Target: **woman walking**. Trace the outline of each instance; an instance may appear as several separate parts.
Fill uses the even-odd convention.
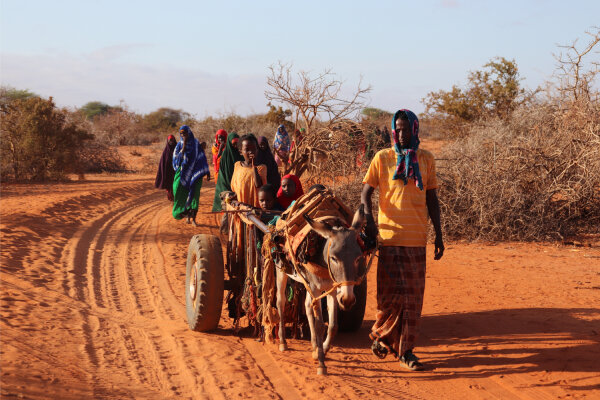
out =
[[[273,146],[275,151],[275,159],[279,167],[283,167],[288,162],[291,143],[290,138],[283,124],[278,127],[275,137]]]
[[[155,187],[158,189],[162,189],[166,190],[168,200],[174,201],[173,190],[173,185],[175,172],[172,165],[173,155],[174,150],[177,143],[174,135],[169,135],[159,163],[158,169],[155,181]]]
[[[174,202],[172,214],[175,219],[181,219],[187,215],[187,222],[197,226],[195,219],[199,204],[200,191],[202,184],[202,179],[205,175],[210,181],[210,174],[206,156],[200,144],[193,134],[191,130],[187,125],[180,126],[180,135],[181,139],[177,144],[173,154],[173,167],[175,174],[173,186],[174,198]]]
[[[258,140],[258,152],[256,156],[256,165],[264,164],[267,169],[267,183],[272,184],[276,192],[279,188],[281,183],[281,178],[276,161],[270,148],[268,140],[265,136],[260,136]]]
[[[212,158],[214,169],[215,175],[215,179],[217,179],[217,175],[219,170],[219,162],[222,155],[224,151],[226,144],[227,137],[227,133],[224,129],[219,129],[216,133],[215,138],[215,142],[212,147]]]
[[[234,140],[237,141],[240,136],[233,132],[228,135],[225,149],[221,157],[218,177],[216,183],[215,192],[212,210],[214,212],[222,211],[220,195],[222,191],[231,191],[231,180],[233,173],[235,163],[244,159],[238,150],[236,145],[234,145]]]

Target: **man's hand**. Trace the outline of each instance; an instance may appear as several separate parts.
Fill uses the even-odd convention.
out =
[[[435,241],[434,242],[435,246],[434,255],[434,260],[438,260],[442,258],[445,248],[443,242],[443,240],[441,235],[436,235]]]
[[[369,238],[376,239],[378,235],[378,229],[376,225],[372,214],[366,214],[365,216],[366,220],[365,233]]]

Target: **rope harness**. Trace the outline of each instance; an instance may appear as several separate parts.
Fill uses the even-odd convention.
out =
[[[331,242],[329,242],[327,249],[327,268],[329,276],[333,283],[332,287],[318,296],[312,291],[308,282],[300,270],[299,265],[304,265],[297,260],[295,253],[291,247],[291,243],[289,231],[289,228],[286,224],[285,237],[285,245],[287,252],[291,259],[295,272],[301,279],[301,283],[303,284],[313,300],[311,302],[311,307],[315,316],[318,308],[318,302],[322,299],[343,286],[356,286],[360,285],[367,275],[369,271],[377,249],[371,251],[365,272],[357,279],[353,281],[344,281],[340,282],[336,281],[331,269],[330,256],[330,252]],[[316,218],[317,221],[327,219],[327,217]]]

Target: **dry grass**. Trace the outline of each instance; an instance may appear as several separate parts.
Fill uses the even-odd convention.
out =
[[[557,240],[586,231],[597,231],[600,223],[600,109],[597,103],[581,102],[554,104],[548,103],[517,109],[507,121],[493,120],[472,127],[468,137],[458,140],[446,148],[445,157],[451,160],[438,170],[440,181],[440,196],[445,234],[452,238],[495,240]]]

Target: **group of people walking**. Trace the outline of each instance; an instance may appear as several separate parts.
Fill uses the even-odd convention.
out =
[[[220,194],[225,191],[234,191],[239,201],[260,208],[259,193],[273,193],[274,201],[268,205],[275,208],[286,207],[303,193],[300,180],[293,175],[280,176],[279,167],[287,162],[292,143],[284,126],[280,125],[277,130],[274,142],[275,153],[271,150],[268,139],[261,135],[258,139],[252,134],[247,134],[240,137],[236,132],[228,133],[221,128],[216,132],[214,145],[211,150],[213,167],[216,181],[212,212],[222,211]],[[210,181],[210,172],[207,159],[204,151],[206,146],[195,138],[191,130],[186,124],[179,128],[180,141],[176,142],[174,135],[169,135],[160,160],[155,184],[157,188],[166,190],[168,199],[173,201],[173,217],[178,220],[187,217],[188,222],[197,225],[195,218],[198,211],[200,191],[204,177]]]
[[[444,254],[434,157],[430,152],[419,148],[419,124],[417,116],[409,110],[403,109],[395,113],[391,122],[390,147],[375,153],[364,178],[361,198],[367,221],[365,232],[370,238],[377,238],[379,249],[377,276],[377,311],[371,333],[373,353],[380,357],[390,353],[396,356],[403,367],[412,370],[422,370],[423,365],[413,352],[418,335],[425,286],[427,227],[427,218],[431,219],[435,232],[434,259],[439,260]],[[212,212],[222,211],[220,193],[224,191],[234,191],[238,200],[258,208],[270,210],[284,210],[303,193],[301,180],[292,175],[280,176],[279,167],[288,162],[294,143],[282,124],[277,130],[271,151],[267,137],[256,138],[252,133],[241,136],[221,130],[217,131],[212,149],[212,159],[216,180]],[[160,163],[155,186],[167,190],[167,195],[173,202],[173,215],[177,220],[187,216],[194,224],[202,181],[205,176],[210,180],[210,172],[202,144],[197,141],[189,127],[184,125],[179,129],[180,139],[177,143],[173,135],[169,136]],[[373,218],[372,194],[379,189],[378,225]],[[296,132],[296,141],[302,140],[302,132]]]

